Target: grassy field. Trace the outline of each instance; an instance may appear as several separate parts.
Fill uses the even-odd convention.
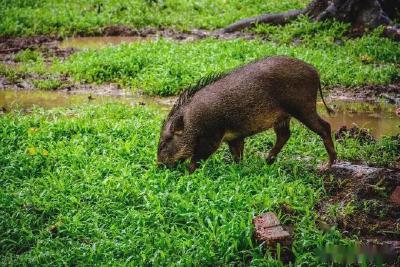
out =
[[[0,262],[4,265],[123,265],[128,263],[134,265],[203,265],[246,264],[276,266],[282,265],[252,241],[251,217],[266,211],[275,211],[283,223],[294,225],[294,251],[297,263],[309,266],[321,264],[315,250],[334,244],[351,244],[351,240],[344,239],[335,228],[325,232],[317,228],[314,206],[324,194],[322,178],[316,174],[317,163],[327,159],[321,140],[297,123],[293,122],[293,137],[282,152],[276,164],[269,166],[255,152],[270,149],[274,138],[271,131],[248,140],[245,151],[245,160],[239,165],[234,164],[225,145],[194,174],[188,175],[185,165],[173,170],[159,168],[154,164],[161,120],[166,115],[147,107],[131,107],[120,104],[108,104],[104,106],[94,106],[46,111],[38,109],[31,114],[22,115],[17,112],[0,116],[0,220]],[[339,158],[355,158],[379,165],[394,161],[399,144],[394,139],[386,138],[374,143],[364,145],[350,139],[338,145]],[[293,210],[291,215],[281,212],[282,205]],[[307,164],[298,159],[311,158]]]
[[[172,27],[180,29],[189,29],[196,28],[213,29],[223,27],[241,18],[269,12],[278,12],[284,10],[303,8],[310,1],[304,0],[266,1],[248,0],[184,0],[132,0],[128,1],[120,0],[73,0],[69,1],[55,0],[44,0],[40,1],[32,0],[1,0],[0,19],[0,35],[26,36],[46,34],[50,35],[67,36],[78,34],[89,35],[98,34],[103,26],[121,24],[134,28],[153,27]]]
[[[331,22],[315,23],[306,18],[302,18],[297,21],[284,27],[260,26],[254,30],[270,38],[266,41],[258,38],[254,40],[237,39],[233,40],[218,40],[210,38],[193,42],[180,42],[162,39],[157,41],[143,41],[98,49],[91,49],[78,52],[63,60],[55,59],[50,66],[44,61],[42,55],[36,51],[25,50],[16,55],[15,60],[20,63],[23,67],[8,69],[4,66],[0,68],[0,72],[11,80],[15,80],[29,73],[37,73],[46,77],[52,82],[48,85],[38,81],[38,88],[53,89],[62,86],[62,83],[54,81],[61,75],[67,75],[80,82],[95,83],[115,82],[126,88],[135,91],[139,90],[151,95],[175,95],[188,86],[209,73],[225,72],[256,59],[274,55],[284,55],[293,56],[312,64],[319,70],[323,85],[332,86],[336,85],[353,86],[369,84],[386,84],[395,82],[400,79],[400,69],[398,65],[400,58],[400,48],[396,42],[380,37],[381,29],[357,39],[350,39],[344,35],[349,26],[343,23]]]
[[[327,160],[326,152],[319,137],[296,122],[292,121],[292,137],[272,167],[256,154],[271,148],[275,139],[272,131],[247,139],[244,162],[235,165],[225,144],[193,174],[189,175],[185,164],[173,170],[156,167],[155,159],[161,123],[166,114],[149,106],[131,106],[111,102],[102,106],[92,105],[48,110],[36,109],[27,114],[15,110],[0,116],[0,266],[72,265],[85,266],[99,265],[244,266],[283,266],[281,261],[253,241],[252,217],[268,210],[277,213],[282,223],[293,226],[293,252],[298,266],[324,266],[318,252],[328,246],[354,244],[358,236],[345,238],[336,228],[321,230],[315,206],[327,194],[322,177],[317,172],[317,166]],[[36,89],[55,90],[75,81],[85,83],[118,83],[125,89],[163,96],[175,95],[204,75],[215,72],[225,72],[256,59],[273,55],[289,55],[305,60],[318,68],[324,86],[354,86],[368,84],[389,84],[400,80],[400,48],[397,42],[381,37],[381,28],[360,38],[350,38],[346,33],[350,25],[336,22],[314,22],[302,17],[286,26],[258,26],[250,31],[260,35],[254,40],[219,40],[208,38],[193,42],[181,42],[168,40],[144,41],[99,49],[82,50],[65,58],[49,57],[45,49],[29,50],[7,55],[0,67],[0,76],[12,83],[31,82]],[[75,35],[97,35],[106,25],[124,25],[137,29],[145,27],[168,27],[184,30],[196,28],[214,29],[223,27],[243,17],[304,7],[309,1],[302,0],[268,1],[244,0],[191,1],[175,0],[103,0],[66,1],[56,0],[0,0],[0,36],[58,35],[63,37]],[[353,160],[379,166],[392,166],[398,159],[400,146],[398,137],[385,137],[375,142],[364,143],[352,138],[336,143],[339,160]],[[339,205],[333,216],[341,212]]]
[[[53,71],[70,75],[79,81],[100,83],[105,82],[117,82],[134,90],[142,90],[146,93],[158,95],[173,95],[178,93],[184,88],[209,73],[227,71],[256,59],[274,55],[287,55],[302,59],[316,67],[320,71],[323,85],[340,85],[350,86],[368,84],[384,84],[392,82],[400,78],[400,71],[397,65],[400,59],[400,49],[397,43],[371,35],[355,40],[348,40],[341,46],[335,44],[333,39],[329,41],[319,41],[315,40],[298,45],[264,42],[260,40],[250,41],[243,40],[221,41],[211,39],[190,43],[180,43],[162,40],[154,42],[137,43],[77,53],[65,61],[55,64]]]

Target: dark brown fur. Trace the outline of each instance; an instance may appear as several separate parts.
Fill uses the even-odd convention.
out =
[[[198,166],[199,162],[206,159],[217,150],[222,141],[227,142],[235,161],[239,162],[243,156],[244,140],[245,138],[273,127],[277,137],[275,146],[271,150],[267,158],[267,163],[272,163],[290,136],[289,122],[291,117],[295,117],[310,129],[321,136],[329,156],[329,163],[332,164],[336,159],[336,154],[331,136],[330,125],[317,114],[316,105],[317,93],[320,88],[320,80],[317,70],[309,64],[293,58],[279,56],[266,58],[239,68],[227,74],[196,91],[192,89],[191,93],[185,92],[181,96],[172,110],[163,126],[161,133],[158,154],[158,163],[170,165],[190,158],[190,172],[194,171]]]

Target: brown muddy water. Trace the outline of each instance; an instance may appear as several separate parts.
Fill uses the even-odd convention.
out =
[[[173,104],[175,99],[170,97],[166,98],[144,96],[140,95],[124,96],[96,95],[82,93],[76,94],[65,92],[33,90],[0,90],[0,111],[7,112],[14,110],[20,110],[24,112],[30,112],[33,108],[38,107],[49,109],[60,107],[65,107],[63,108],[72,107],[78,105],[84,105],[103,104],[116,102],[134,106],[152,106],[167,111]]]
[[[136,42],[145,40],[147,39],[142,37],[124,36],[99,36],[97,37],[75,37],[67,38],[61,42],[58,46],[64,49],[68,48],[85,49],[97,49],[109,46],[120,45],[118,44]]]
[[[174,102],[175,98],[165,98],[136,95],[120,97],[83,94],[73,94],[65,92],[44,91],[34,90],[27,91],[5,90],[0,90],[0,111],[7,112],[18,109],[28,113],[35,107],[41,107],[47,109],[59,107],[69,107],[77,105],[105,104],[112,102],[118,102],[133,106],[151,106],[166,111],[170,109]],[[375,103],[340,101],[330,101],[329,105],[335,109],[336,113],[332,116],[328,116],[323,108],[322,103],[318,103],[320,112],[322,116],[331,123],[333,132],[344,126],[350,127],[354,126],[369,129],[372,135],[376,137],[380,137],[384,135],[394,135],[400,133],[400,118],[395,115],[395,106],[387,103]]]

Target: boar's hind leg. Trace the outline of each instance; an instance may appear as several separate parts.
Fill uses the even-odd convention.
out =
[[[275,144],[271,150],[270,151],[266,159],[266,160],[268,164],[272,164],[276,159],[277,154],[279,153],[290,137],[290,127],[289,129],[290,123],[290,118],[287,118],[274,126],[274,130],[276,134],[276,140]]]
[[[238,138],[228,142],[229,148],[235,162],[238,163],[240,162],[243,156],[244,144],[244,138]]]
[[[337,157],[337,156],[331,134],[331,129],[330,124],[321,118],[319,116],[316,112],[314,113],[308,114],[307,116],[303,116],[298,118],[299,120],[311,130],[318,134],[323,140],[323,142],[329,156],[329,165],[332,165],[335,161]]]

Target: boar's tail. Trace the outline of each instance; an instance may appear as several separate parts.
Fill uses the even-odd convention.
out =
[[[322,101],[329,115],[333,115],[335,112],[334,110],[327,105],[323,97],[321,86],[320,82],[319,85],[319,90]]]

